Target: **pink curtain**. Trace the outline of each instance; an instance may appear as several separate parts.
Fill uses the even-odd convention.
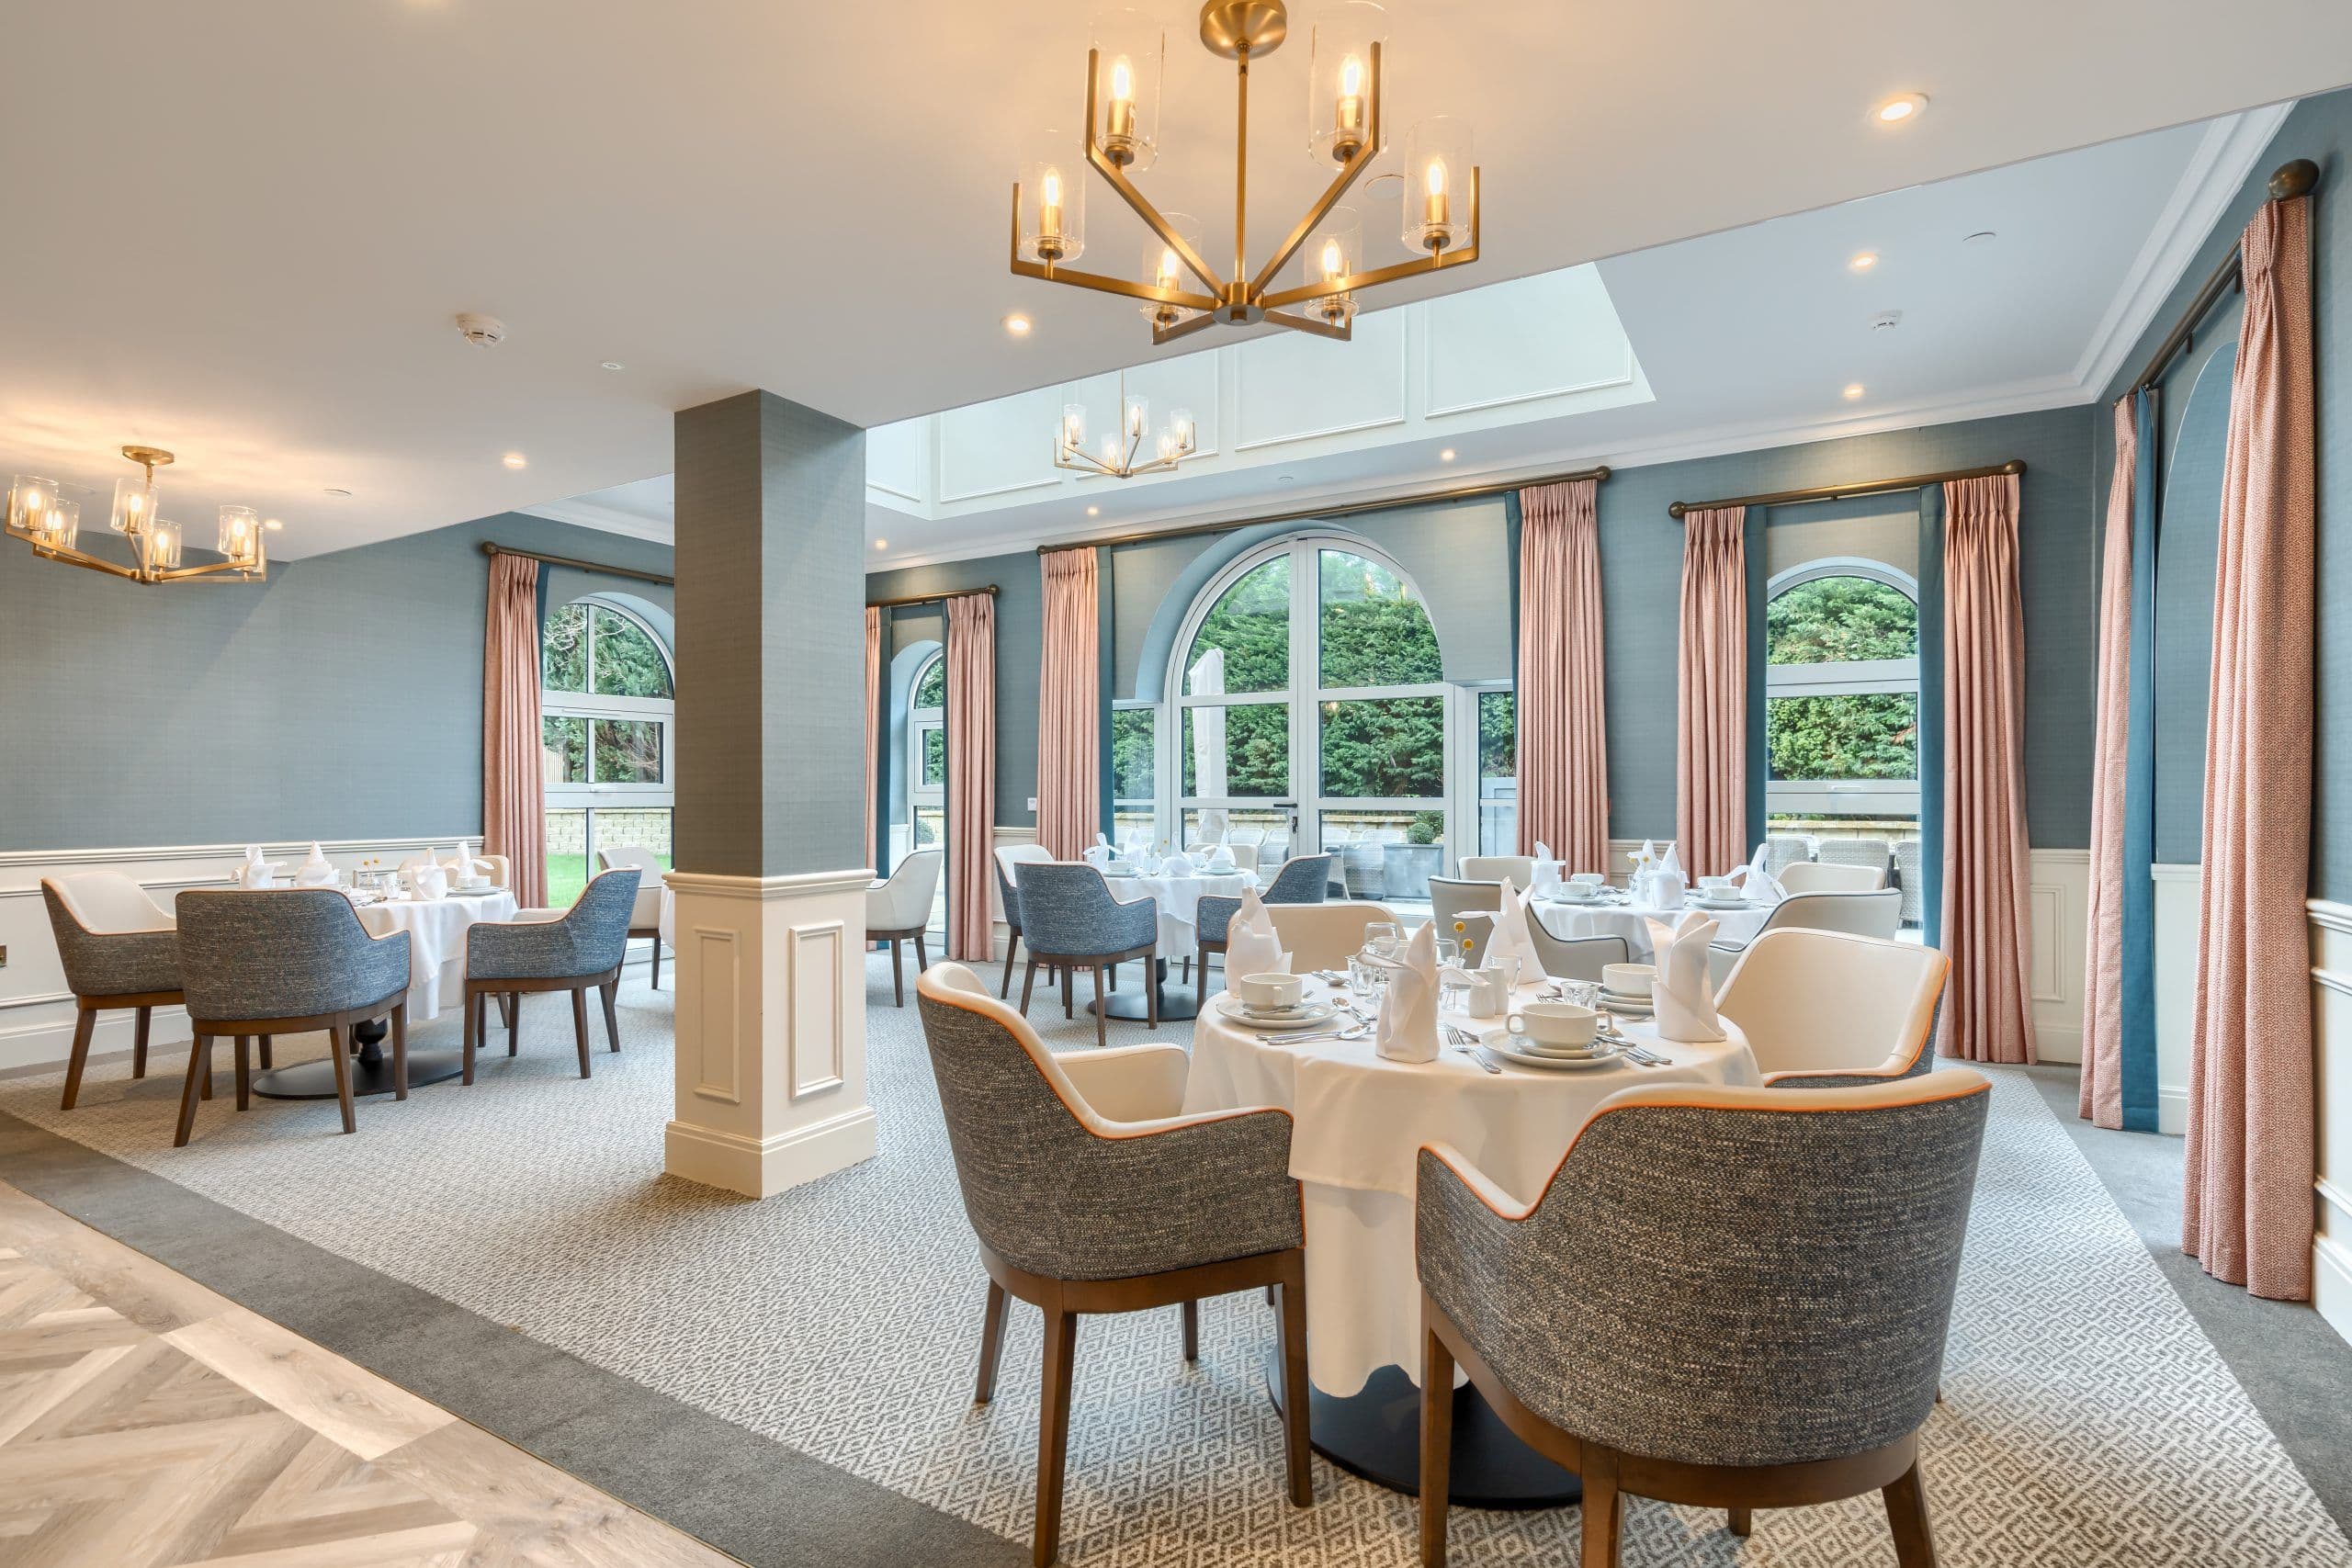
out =
[[[2124,816],[2132,562],[2132,513],[2137,438],[2135,400],[2128,396],[2114,404],[2115,457],[2106,520],[2096,679],[2097,699],[2086,955],[2084,1054],[2078,1104],[2079,1115],[2110,1130],[2121,1128],[2121,983],[2123,940]]]
[[[2017,475],[1993,475],[1945,483],[1945,795],[1941,935],[1951,966],[1943,1005],[1940,1053],[1986,1062],[2030,1063],[2037,1059],[2027,983],[2030,929],[2027,830],[2022,763],[2024,649],[2017,556],[2021,483]]]
[[[1097,561],[1093,547],[1048,552],[1040,557],[1044,600],[1044,637],[1039,694],[1036,822],[1038,841],[1059,860],[1077,860],[1102,829]]]
[[[1691,876],[1726,874],[1748,858],[1746,789],[1747,644],[1744,506],[1688,511],[1683,519],[1685,538],[1678,665],[1677,833],[1684,870]]]
[[[994,598],[990,593],[967,593],[947,598],[946,702],[947,808],[950,956],[962,961],[987,961],[992,954],[991,867],[994,809],[995,719]]]
[[[865,768],[864,813],[856,858],[873,859],[876,836],[877,801],[876,762],[879,753],[879,698],[882,638],[881,609],[873,605],[865,609]],[[887,874],[888,868],[876,868],[878,874]]]
[[[547,896],[545,872],[544,770],[541,716],[541,652],[537,603],[537,560],[502,553],[491,559],[484,649],[483,699],[483,851],[510,861],[511,889],[523,908],[542,907]]]
[[[2221,522],[2205,781],[2202,899],[2188,1113],[2183,1246],[2211,1275],[2269,1299],[2308,1301],[2313,1280],[2314,1078],[2306,902],[2312,777],[2314,505],[2314,412],[2308,197],[2263,206],[2242,236],[2244,312],[2233,382]]]
[[[1586,479],[1521,491],[1521,609],[1517,703],[1518,738],[1518,851],[1528,854],[1540,839],[1574,871],[1605,870],[1608,812],[1600,581],[1597,521],[1597,479]]]

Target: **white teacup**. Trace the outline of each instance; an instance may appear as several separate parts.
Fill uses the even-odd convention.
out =
[[[1530,1002],[1508,1020],[1509,1032],[1546,1046],[1588,1050],[1596,1039],[1598,1014],[1594,1010],[1565,1001],[1541,1000]]]
[[[1718,897],[1730,895],[1734,890],[1734,886],[1729,876],[1707,875],[1697,878],[1696,886],[1700,892],[1706,895]]]
[[[1603,966],[1602,984],[1605,990],[1622,997],[1649,998],[1657,973],[1655,964],[1610,964]]]
[[[1592,872],[1581,872],[1573,874],[1567,879],[1570,885],[1589,887],[1597,889],[1605,884],[1606,878],[1604,874]]]
[[[1293,1009],[1299,1005],[1304,997],[1304,977],[1277,972],[1240,976],[1230,982],[1230,989],[1238,999],[1250,1008],[1270,1010]]]
[[[1593,902],[1600,897],[1600,889],[1597,885],[1581,882],[1571,882],[1559,886],[1558,895],[1564,901],[1581,904]]]

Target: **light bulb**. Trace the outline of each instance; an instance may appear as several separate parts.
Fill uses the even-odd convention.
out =
[[[1163,288],[1172,288],[1176,287],[1181,260],[1172,247],[1163,247],[1157,270],[1157,286]]]
[[[1340,74],[1340,88],[1343,95],[1353,96],[1361,93],[1363,70],[1362,61],[1351,54],[1346,58],[1342,65]]]
[[[1327,239],[1322,249],[1321,265],[1325,282],[1336,281],[1345,275],[1344,257],[1339,242],[1335,239]]]
[[[1041,178],[1039,224],[1042,254],[1046,253],[1046,247],[1050,247],[1049,259],[1059,259],[1063,223],[1062,186],[1057,171],[1048,168]]]
[[[1134,154],[1136,115],[1134,93],[1132,66],[1125,56],[1114,60],[1110,74],[1111,96],[1103,140],[1106,150],[1115,152],[1119,163],[1132,162]]]
[[[1426,186],[1429,196],[1441,197],[1446,194],[1446,173],[1442,160],[1432,159],[1429,164],[1426,174]]]
[[[1114,62],[1111,77],[1111,95],[1115,100],[1132,97],[1132,73],[1130,65],[1126,58],[1121,57]]]

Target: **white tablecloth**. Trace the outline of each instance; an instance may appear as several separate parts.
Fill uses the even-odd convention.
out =
[[[1687,912],[1684,908],[1667,909],[1627,903],[1583,905],[1562,901],[1537,899],[1530,908],[1549,933],[1566,940],[1611,935],[1624,938],[1632,963],[1650,963],[1655,958],[1648,923],[1653,919],[1670,924]],[[1741,909],[1701,911],[1719,924],[1715,942],[1742,947],[1759,932],[1771,909],[1768,906],[1757,905]]]
[[[1105,875],[1114,898],[1128,902],[1147,893],[1159,908],[1159,950],[1161,959],[1182,960],[1197,953],[1197,904],[1203,896],[1238,897],[1257,885],[1257,874],[1244,871],[1228,874],[1183,876],[1143,875]]]
[[[456,1009],[463,1000],[467,930],[477,921],[501,921],[514,919],[519,907],[511,892],[499,888],[480,897],[454,896],[424,903],[400,899],[364,906],[356,912],[370,933],[381,937],[398,930],[409,932],[411,941],[411,985],[406,1004],[411,1023],[435,1019],[445,1005]]]
[[[1449,1143],[1522,1202],[1537,1196],[1578,1130],[1601,1100],[1623,1089],[1658,1083],[1756,1084],[1760,1076],[1742,1034],[1726,1021],[1729,1041],[1709,1044],[1665,1043],[1646,1023],[1626,1025],[1626,1033],[1672,1058],[1672,1066],[1647,1068],[1626,1064],[1569,1072],[1505,1067],[1498,1077],[1452,1048],[1429,1064],[1397,1064],[1376,1057],[1369,1038],[1281,1047],[1222,1019],[1213,1008],[1197,1024],[1184,1108],[1188,1112],[1260,1105],[1284,1107],[1295,1118],[1290,1170],[1303,1183],[1309,1322],[1309,1377],[1317,1387],[1342,1398],[1359,1393],[1374,1370],[1393,1363],[1418,1381],[1419,1363],[1419,1284],[1413,1248],[1417,1151],[1425,1143]],[[1310,980],[1310,995],[1330,989]]]

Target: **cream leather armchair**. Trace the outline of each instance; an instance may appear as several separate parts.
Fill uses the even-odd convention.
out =
[[[650,939],[652,945],[650,978],[651,988],[659,989],[662,939],[660,920],[664,886],[662,861],[653,851],[640,846],[624,845],[597,851],[601,870],[635,869],[640,874],[628,932],[628,940]]]
[[[1767,1083],[1802,1088],[1877,1081],[1924,1072],[1928,1063],[1930,1034],[1950,964],[1942,952],[1910,943],[1820,930],[1789,928],[1765,931],[1745,950],[1717,993],[1718,1010],[1743,1031]]]

